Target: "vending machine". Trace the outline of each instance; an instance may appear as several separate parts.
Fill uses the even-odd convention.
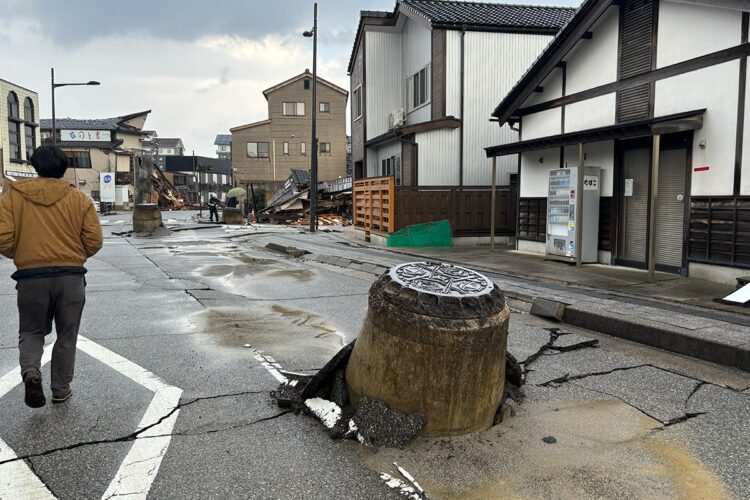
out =
[[[576,209],[576,190],[579,167],[554,169],[549,172],[549,181],[547,207],[546,255],[550,259],[576,263],[578,251],[581,251],[582,262],[598,262],[598,237],[601,169],[597,167],[585,167],[583,207],[583,222],[581,227]],[[576,249],[576,233],[582,231],[581,249]]]

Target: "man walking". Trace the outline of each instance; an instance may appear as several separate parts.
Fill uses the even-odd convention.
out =
[[[0,200],[0,254],[14,260],[17,270],[11,277],[17,281],[17,300],[19,312],[19,353],[21,373],[25,387],[25,403],[34,409],[46,405],[40,372],[45,336],[50,333],[54,319],[57,338],[52,352],[51,369],[52,403],[64,402],[72,396],[70,385],[73,378],[77,339],[85,298],[85,261],[101,249],[103,241],[101,229],[96,211],[91,200],[72,185],[62,179],[69,163],[65,154],[57,147],[42,146],[36,149],[30,161],[40,178],[14,182]]]

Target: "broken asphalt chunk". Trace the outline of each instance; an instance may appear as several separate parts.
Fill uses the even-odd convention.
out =
[[[427,418],[421,414],[408,414],[389,408],[384,402],[368,397],[363,397],[352,419],[358,430],[359,440],[365,444],[380,447],[402,447],[409,443],[421,430],[427,422]]]

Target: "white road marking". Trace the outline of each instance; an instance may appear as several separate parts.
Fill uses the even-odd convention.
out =
[[[12,499],[16,498],[31,499],[54,499],[55,497],[43,482],[33,472],[25,461],[19,460],[0,465],[0,499]],[[21,383],[21,374],[19,366],[0,378],[0,399]],[[12,460],[18,458],[15,453],[0,437],[0,461]],[[41,362],[43,367],[51,358],[52,344],[45,347]]]
[[[124,460],[103,496],[104,499],[116,495],[125,495],[133,499],[146,499],[171,440],[171,435],[180,410],[175,411],[160,423],[160,419],[167,415],[178,406],[182,390],[167,383],[153,373],[125,358],[80,335],[77,348],[122,374],[154,393],[154,397],[139,423],[137,430],[152,426],[136,438]],[[19,460],[0,465],[0,499],[11,498],[49,499],[54,497],[50,491],[32,471],[24,461]],[[21,382],[19,367],[0,378],[0,398]],[[10,460],[18,456],[4,441],[0,440],[0,461]],[[42,366],[50,361],[52,345],[47,345],[42,360]]]
[[[275,378],[282,384],[289,384],[290,382],[288,378],[283,375],[280,371],[281,367],[272,357],[262,354],[262,352],[256,349],[252,349],[255,359],[259,361],[264,368]]]

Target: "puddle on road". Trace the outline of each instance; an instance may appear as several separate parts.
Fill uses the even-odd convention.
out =
[[[516,416],[486,431],[458,437],[415,440],[406,450],[390,449],[362,450],[363,461],[376,472],[391,470],[394,461],[405,467],[433,498],[488,499],[492,498],[515,499],[647,498],[712,499],[730,498],[722,483],[690,453],[674,445],[660,441],[654,431],[660,424],[620,401],[601,401],[538,403],[526,401]],[[552,435],[558,441],[554,444],[546,444],[541,439]]]
[[[198,332],[202,332],[210,342],[225,347],[247,350],[244,346],[248,344],[255,348],[272,352],[274,357],[282,360],[287,353],[296,359],[304,355],[306,368],[320,367],[344,345],[344,336],[323,318],[315,313],[291,309],[276,304],[272,305],[265,304],[244,308],[210,308],[195,314],[189,318],[190,327]],[[283,366],[290,369],[301,367],[299,365],[292,367]]]

